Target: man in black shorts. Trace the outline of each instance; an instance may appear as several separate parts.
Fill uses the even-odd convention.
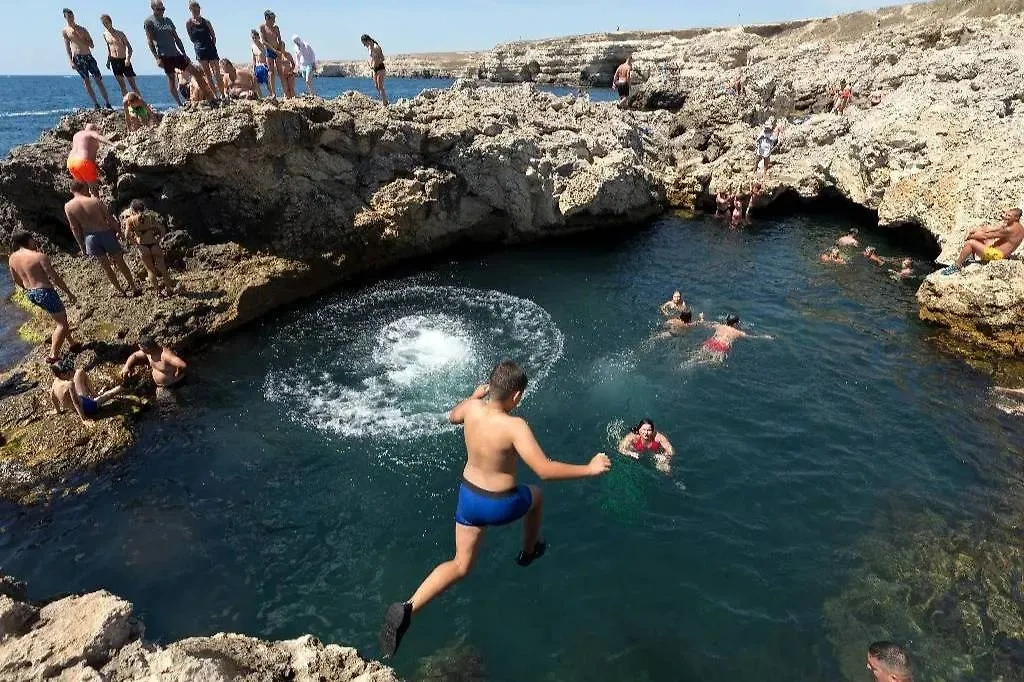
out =
[[[83,81],[84,86],[96,109],[101,108],[89,80],[91,76],[103,99],[108,109],[112,108],[104,85],[100,71],[95,59],[91,53],[94,43],[89,31],[76,23],[74,14],[70,9],[64,8],[63,13],[67,25],[62,29],[62,36],[71,68],[79,74]]]
[[[101,17],[101,22],[104,28],[104,38],[108,51],[108,57],[106,63],[107,68],[111,70],[120,88],[122,99],[128,94],[128,87],[137,94],[141,94],[136,83],[136,75],[130,61],[133,55],[133,47],[124,32],[114,28],[110,15],[104,13]],[[128,83],[126,88],[126,78]]]
[[[214,100],[215,97],[202,71],[192,64],[186,55],[184,46],[177,32],[173,21],[165,16],[165,7],[162,0],[151,0],[153,14],[143,22],[148,43],[154,57],[167,76],[168,88],[174,100],[181,106],[182,102],[177,89],[175,71],[179,69],[188,73],[196,79],[208,100]]]
[[[630,91],[630,82],[633,60],[631,54],[622,65],[618,67],[613,77],[613,87],[617,92],[619,96],[619,106],[622,107],[626,106],[626,102]]]

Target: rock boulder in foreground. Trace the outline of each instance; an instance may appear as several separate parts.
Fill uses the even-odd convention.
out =
[[[309,634],[294,640],[270,642],[232,633],[191,638],[163,646],[144,641],[144,627],[134,616],[131,604],[105,591],[66,597],[41,606],[24,601],[24,586],[5,578],[0,588],[0,680],[26,682],[57,680],[64,682],[346,682],[396,682],[395,672],[379,663],[364,661],[354,649],[323,644]]]

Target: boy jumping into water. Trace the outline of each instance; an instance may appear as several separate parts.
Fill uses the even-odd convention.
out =
[[[527,374],[514,362],[505,359],[494,368],[487,384],[479,386],[469,398],[459,403],[449,414],[451,424],[463,424],[467,455],[455,516],[455,557],[437,566],[407,601],[393,604],[388,608],[379,640],[382,655],[389,658],[396,652],[414,614],[449,587],[466,576],[474,563],[485,527],[509,524],[525,516],[523,549],[515,561],[524,568],[544,554],[547,545],[540,539],[542,512],[542,496],[539,487],[516,484],[516,461],[518,455],[542,480],[561,480],[599,476],[610,469],[610,459],[603,453],[596,454],[588,465],[571,465],[548,459],[526,421],[508,414],[519,405],[527,384]]]

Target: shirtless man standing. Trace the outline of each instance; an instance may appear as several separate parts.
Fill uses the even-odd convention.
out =
[[[101,143],[111,144],[110,140],[100,134],[98,125],[94,123],[87,123],[83,130],[76,133],[72,139],[72,146],[67,161],[66,167],[74,180],[86,184],[89,192],[94,196],[98,196],[99,180],[99,170],[95,160]]]
[[[1003,212],[1001,224],[981,227],[972,231],[968,236],[965,245],[954,264],[942,270],[942,275],[951,275],[959,272],[972,253],[977,255],[982,263],[1006,259],[1018,248],[1024,239],[1024,228],[1021,224],[1022,210],[1018,207]]]
[[[104,29],[104,37],[108,50],[108,58],[105,65],[112,71],[120,89],[122,100],[128,91],[125,82],[126,78],[131,91],[141,95],[136,82],[136,75],[131,63],[133,52],[133,47],[123,32],[113,27],[112,20],[109,14],[103,14],[100,19]]]
[[[631,54],[616,70],[613,77],[612,85],[612,89],[616,90],[619,96],[619,106],[625,108],[630,89],[630,82],[633,60]]]
[[[99,408],[123,391],[122,386],[116,386],[101,393],[97,393],[87,372],[82,369],[74,369],[73,361],[65,360],[51,365],[55,378],[52,384],[50,398],[56,414],[63,414],[65,410],[75,413],[80,417],[83,425],[92,426]]]
[[[270,69],[266,56],[267,50],[258,31],[254,29],[251,32],[251,39],[250,48],[252,56],[252,70],[255,81],[257,85],[256,92],[262,96],[260,85],[267,86],[269,97],[276,97],[276,92],[271,90]]]
[[[269,81],[268,88],[270,97],[276,97],[275,80],[282,80],[282,88],[284,87],[282,74],[278,58],[284,54],[285,46],[281,34],[280,27],[276,25],[276,16],[272,10],[266,10],[264,14],[265,22],[259,26],[260,35],[264,48],[264,52],[269,73]]]
[[[756,336],[743,331],[738,328],[740,320],[738,316],[734,314],[728,315],[724,324],[713,324],[714,335],[705,342],[697,353],[696,361],[713,362],[723,362],[727,357],[733,342],[740,338],[761,338],[770,340],[774,338],[768,335]]]
[[[77,352],[81,345],[75,341],[72,335],[64,306],[54,287],[60,288],[66,295],[70,304],[75,305],[77,300],[64,281],[52,266],[48,257],[39,248],[32,234],[23,230],[16,230],[11,239],[11,254],[9,260],[9,268],[12,280],[16,286],[25,291],[26,298],[35,305],[48,313],[57,324],[51,336],[51,347],[48,362],[55,362],[59,357],[61,346],[66,338],[69,342],[69,349],[73,352]]]
[[[136,296],[140,290],[123,258],[123,250],[118,240],[117,233],[120,229],[120,225],[101,200],[88,194],[85,184],[75,180],[71,185],[72,199],[65,204],[65,213],[73,235],[81,250],[82,254],[94,257],[98,260],[111,283],[122,296],[127,296],[126,292],[121,286],[111,265],[111,260],[124,277],[128,286]]]
[[[69,8],[63,8],[63,14],[67,24],[62,30],[62,35],[71,68],[79,74],[83,81],[84,86],[96,109],[100,109],[99,103],[95,95],[89,79],[90,75],[98,88],[106,104],[106,109],[112,109],[102,78],[99,68],[91,52],[94,42],[87,29],[79,25],[75,21],[74,13]]]
[[[140,350],[132,354],[127,360],[121,371],[122,378],[127,378],[134,366],[144,362],[148,363],[151,369],[152,379],[158,388],[169,388],[183,381],[186,375],[187,364],[172,351],[157,344],[151,337],[141,336],[138,343]]]
[[[228,97],[235,99],[241,99],[260,100],[260,88],[252,74],[245,71],[237,71],[230,59],[221,59],[221,70],[223,74],[223,90]]]
[[[162,0],[151,0],[152,15],[145,20],[144,27],[150,49],[158,65],[165,73],[170,94],[180,107],[182,103],[175,83],[176,71],[180,70],[189,73],[199,84],[207,100],[215,101],[215,95],[201,70],[195,66],[187,56],[183,44],[172,20],[165,16],[165,7]]]
[[[527,384],[527,375],[516,363],[505,359],[494,368],[487,384],[478,387],[470,397],[457,405],[449,414],[451,424],[465,424],[464,434],[468,456],[455,515],[455,557],[437,566],[407,601],[393,604],[387,610],[379,641],[383,656],[390,657],[396,652],[414,614],[452,585],[466,576],[474,563],[486,527],[509,524],[525,516],[523,548],[515,561],[524,568],[544,554],[547,545],[539,538],[542,515],[542,496],[538,486],[516,485],[516,459],[522,459],[542,480],[563,480],[598,476],[609,470],[611,462],[603,452],[595,455],[588,465],[573,465],[549,460],[537,442],[527,422],[508,414],[519,405]]]

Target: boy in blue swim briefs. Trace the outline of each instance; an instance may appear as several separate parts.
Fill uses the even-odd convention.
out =
[[[547,459],[526,420],[508,414],[519,405],[527,384],[527,374],[514,362],[505,359],[494,368],[487,384],[479,386],[469,398],[459,403],[448,415],[452,424],[463,424],[467,455],[455,516],[455,557],[437,566],[408,600],[389,606],[379,640],[382,655],[388,657],[395,653],[411,621],[412,615],[449,587],[467,575],[475,560],[486,526],[506,525],[524,517],[524,543],[516,562],[524,568],[543,555],[546,547],[540,536],[542,513],[542,494],[537,486],[516,484],[517,458],[523,460],[542,480],[562,480],[599,476],[610,469],[610,459],[600,452],[587,465],[573,465]]]

